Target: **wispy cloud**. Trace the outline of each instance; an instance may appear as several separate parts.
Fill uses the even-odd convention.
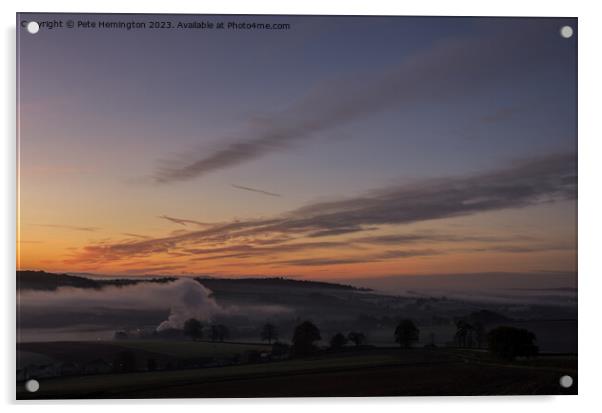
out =
[[[60,224],[33,224],[40,227],[42,227],[72,230],[76,231],[91,232],[95,232],[102,229],[98,227],[84,226],[64,225]]]
[[[135,268],[130,268],[123,271],[123,274],[132,275],[160,275],[169,274],[183,270],[186,267],[183,265],[159,265],[155,266],[147,266]]]
[[[270,196],[277,197],[281,197],[281,194],[276,193],[263,190],[246,186],[231,184],[232,187],[243,190],[257,193]]]
[[[381,252],[372,254],[347,257],[343,257],[331,258],[327,257],[317,258],[308,258],[284,260],[274,262],[271,264],[280,265],[307,266],[325,266],[336,265],[355,264],[368,263],[388,260],[393,259],[398,259],[418,257],[425,257],[444,254],[446,252],[430,249],[425,249],[423,250],[394,250]]]
[[[577,159],[575,153],[569,153],[525,160],[513,163],[510,167],[479,174],[421,181],[410,185],[392,186],[378,189],[360,196],[335,201],[313,203],[276,217],[214,224],[202,229],[175,235],[131,242],[89,245],[83,248],[71,261],[76,262],[91,262],[111,261],[174,252],[196,255],[208,255],[207,247],[218,242],[239,245],[254,245],[255,241],[276,245],[282,241],[282,246],[288,248],[299,240],[315,238],[317,233],[332,236],[357,233],[391,225],[404,225],[431,220],[472,215],[484,212],[516,208],[522,208],[540,204],[575,199],[577,194]],[[422,240],[443,242],[462,241],[462,236],[426,233],[421,235],[401,235],[394,237],[357,237],[357,243],[369,243],[384,245]],[[231,253],[240,256],[269,252],[253,248],[244,251],[240,247],[235,251],[215,250],[211,253]],[[483,241],[509,245],[508,240],[490,237],[464,236],[464,241]],[[327,247],[326,244],[314,243],[313,248]]]
[[[174,217],[169,216],[165,215],[160,215],[162,216],[158,216],[158,218],[169,221],[170,222],[175,223],[179,225],[186,226],[189,224],[191,224],[199,226],[205,226],[210,225],[210,224],[194,220]]]
[[[499,34],[447,39],[433,45],[430,49],[407,57],[398,64],[384,71],[358,76],[328,80],[315,85],[305,96],[299,98],[283,111],[262,117],[260,121],[251,118],[248,128],[240,133],[240,137],[213,151],[164,161],[154,175],[155,182],[166,183],[192,179],[221,169],[235,166],[306,141],[331,129],[394,107],[403,109],[434,100],[441,103],[485,89],[500,80],[512,82],[534,74],[539,67],[545,67],[555,55],[554,50],[549,48],[549,33],[556,33],[557,29],[543,23],[539,30],[525,32],[524,28],[517,27]],[[507,64],[510,57],[513,64]]]
[[[122,233],[122,235],[129,237],[143,239],[149,239],[152,237],[145,235],[137,234],[133,233],[129,233],[125,232],[127,233]]]
[[[542,244],[518,245],[497,245],[475,248],[465,249],[466,252],[491,252],[514,253],[533,253],[547,251],[558,251],[567,250],[573,248],[571,245],[565,244],[547,244]]]
[[[336,248],[360,248],[345,242],[338,242],[333,241],[329,242],[304,242],[275,245],[266,247],[243,244],[229,246],[220,248],[192,249],[186,251],[195,256],[191,260],[202,261],[230,258],[242,258],[255,257],[276,256],[281,254],[312,250],[326,250]]]
[[[421,233],[399,234],[392,234],[371,236],[355,238],[353,242],[361,243],[385,245],[400,245],[421,242],[470,242],[487,243],[513,241],[519,240],[528,241],[533,241],[532,237],[521,235],[519,236],[515,235],[511,237],[475,235],[463,235],[444,233],[430,231],[426,231]]]

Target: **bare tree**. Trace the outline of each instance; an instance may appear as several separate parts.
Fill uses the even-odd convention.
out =
[[[263,327],[261,333],[261,340],[264,341],[268,341],[269,344],[278,339],[278,334],[277,329],[274,325],[270,323],[266,323]]]

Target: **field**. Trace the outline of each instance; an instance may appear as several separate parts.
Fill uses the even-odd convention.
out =
[[[58,399],[70,398],[221,397],[381,396],[406,395],[569,394],[577,394],[577,382],[569,389],[562,389],[558,383],[560,376],[567,373],[577,378],[577,358],[567,356],[542,356],[535,360],[501,364],[485,352],[447,349],[424,349],[402,350],[390,348],[377,348],[336,354],[325,354],[314,358],[197,369],[83,376],[40,380],[40,391],[33,394],[25,392],[22,384],[18,386],[17,399],[43,398]],[[149,342],[132,344],[148,349],[160,350],[158,343]],[[211,346],[202,345],[204,351],[217,351]]]
[[[25,365],[32,362],[43,363],[78,363],[83,365],[100,360],[111,362],[124,352],[132,353],[140,367],[144,368],[146,362],[151,359],[160,364],[166,365],[170,363],[174,367],[184,362],[206,362],[210,360],[230,359],[249,352],[260,352],[270,350],[270,346],[258,343],[239,343],[199,341],[195,342],[190,341],[126,340],[122,341],[66,342],[43,342],[21,343],[17,346],[19,362]]]
[[[191,280],[145,283],[135,286],[103,286],[79,287],[78,293],[86,298],[86,306],[72,308],[64,304],[69,298],[58,285],[56,292],[47,292],[53,285],[52,274],[35,278],[47,281],[33,285],[24,277],[19,284],[24,296],[38,287],[61,303],[55,310],[33,305],[20,311],[19,325],[22,341],[17,344],[17,399],[220,397],[367,396],[529,394],[576,394],[577,386],[564,390],[559,384],[560,376],[568,374],[577,379],[576,337],[577,323],[571,308],[532,306],[527,310],[506,304],[474,303],[440,297],[391,296],[329,284],[281,279],[226,280],[218,279],[201,280],[212,288],[211,299],[228,309],[247,308],[244,312],[229,311],[216,318],[212,323],[225,325],[231,331],[225,342],[211,342],[209,325],[201,341],[192,341],[182,334],[160,336],[155,329],[170,315],[169,300],[156,307],[148,307],[156,301],[143,300],[140,310],[132,311],[110,305],[113,295],[125,294],[129,301],[148,289],[171,292],[177,304],[188,291],[198,291],[198,284]],[[534,359],[503,363],[484,350],[455,348],[456,321],[460,319],[485,326],[487,330],[503,325],[525,328],[535,334],[541,355]],[[291,343],[300,320],[314,320],[322,338],[315,340],[317,351],[312,357],[297,358],[283,345],[276,349],[259,339],[267,316],[257,309],[268,308],[281,342]],[[403,350],[396,347],[393,334],[401,313],[415,321],[420,329],[420,336],[413,349]],[[366,334],[366,342],[357,348],[350,342],[342,348],[331,348],[330,340],[338,331],[346,335],[352,331]],[[24,383],[30,377],[40,381],[40,390],[35,393],[25,392]],[[68,285],[83,282],[66,275],[56,279]],[[117,331],[124,334],[119,339],[107,339]],[[195,298],[199,303],[210,298],[201,294]],[[88,298],[99,300],[98,305],[88,305]],[[94,336],[99,330],[109,334]]]
[[[153,340],[138,340],[134,341],[126,341],[119,344],[121,347],[164,354],[176,357],[181,357],[185,358],[189,357],[208,356],[215,357],[236,355],[243,351],[266,351],[271,349],[271,346],[254,343],[224,343],[206,342],[178,341],[170,342],[166,345],[165,341]]]

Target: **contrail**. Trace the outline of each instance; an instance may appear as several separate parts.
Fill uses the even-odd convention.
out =
[[[235,188],[253,192],[262,194],[275,197],[281,197],[282,195],[280,194],[267,191],[250,187],[233,184],[230,185]]]

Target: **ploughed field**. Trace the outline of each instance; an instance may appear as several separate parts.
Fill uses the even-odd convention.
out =
[[[17,383],[17,399],[117,398],[222,397],[295,397],[328,396],[483,395],[577,394],[577,356],[543,355],[536,359],[502,363],[483,351],[439,348],[431,349],[366,348],[338,353],[325,353],[314,357],[277,361],[255,362],[224,366],[130,373],[116,373],[40,379],[40,390],[36,393],[27,393],[22,382]],[[247,347],[254,350],[268,347],[254,344],[217,343],[128,342],[124,343],[88,343],[93,346],[129,346],[144,355],[178,354],[182,357],[229,354]],[[19,350],[34,354],[42,354],[46,357],[59,357],[57,348],[63,348],[62,352],[78,347],[80,352],[85,351],[86,343],[56,343],[54,354],[40,343],[36,349],[32,343]],[[570,374],[574,379],[574,387],[564,390],[558,383],[563,374]]]

